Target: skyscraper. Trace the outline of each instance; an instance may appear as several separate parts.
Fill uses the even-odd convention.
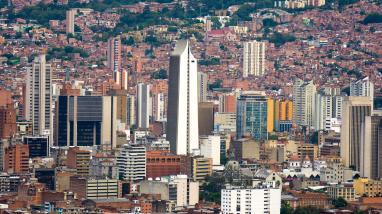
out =
[[[75,17],[76,11],[71,9],[71,10],[66,11],[66,33],[69,34],[73,34],[75,33],[74,24]]]
[[[256,140],[267,139],[267,118],[268,114],[267,109],[267,100],[264,92],[248,92],[243,94],[238,98],[237,103],[237,124],[236,122],[237,128],[236,127],[237,135],[237,139],[242,138],[245,134],[249,134]]]
[[[197,79],[197,61],[192,54],[188,41],[184,40],[178,41],[174,50],[171,54],[170,58],[168,98],[167,125],[167,139],[170,143],[172,152],[181,155],[185,155],[192,152],[199,147],[198,143],[199,139],[198,126],[198,112]]]
[[[264,75],[265,71],[265,42],[249,41],[251,42],[244,42],[243,53],[243,77],[248,77],[248,75],[260,76]]]
[[[360,162],[361,140],[361,133],[362,127],[365,122],[365,118],[371,114],[371,109],[372,103],[369,97],[351,97],[344,97],[342,118],[340,150],[341,156],[343,160],[346,167],[354,166],[356,170],[360,170]]]
[[[143,128],[145,129],[149,128],[150,107],[151,102],[150,97],[150,85],[139,83],[137,87],[137,125],[139,128]]]
[[[205,102],[207,98],[207,92],[208,78],[207,74],[202,72],[198,72],[198,101],[201,102]]]
[[[374,115],[370,116],[366,116],[364,124],[362,128],[361,151],[360,150],[361,155],[360,160],[361,160],[360,167],[361,177],[367,177],[373,179],[378,179],[382,178],[382,115]]]
[[[107,54],[107,67],[113,71],[113,77],[116,83],[119,84],[120,84],[120,80],[121,62],[121,39],[118,35],[117,37],[110,38],[108,41]]]
[[[315,101],[316,86],[314,85],[313,81],[305,82],[300,79],[295,79],[293,87],[293,122],[298,125],[304,126],[308,126],[310,129],[314,124]]]
[[[52,70],[50,64],[46,64],[45,55],[41,55],[38,57],[36,57],[32,63],[32,67],[27,69],[26,85],[25,114],[27,120],[32,122],[33,135],[41,135],[52,134],[52,112],[51,108],[52,104],[51,85],[51,80]]]

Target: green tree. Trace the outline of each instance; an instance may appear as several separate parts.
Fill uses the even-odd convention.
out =
[[[212,29],[220,29],[222,25],[221,22],[220,22],[218,17],[212,17],[211,19],[212,25]]]
[[[166,79],[168,78],[167,71],[164,69],[160,69],[160,70],[153,73],[151,74],[153,75],[151,75],[153,79]]]
[[[282,204],[280,212],[282,214],[293,214],[293,209],[291,208],[289,203],[284,201],[282,201]]]
[[[382,14],[378,13],[372,13],[370,14],[364,18],[363,23],[363,24],[367,24],[365,25],[372,23],[382,23]]]
[[[340,197],[338,199],[334,199],[333,202],[333,206],[334,204],[335,208],[343,208],[347,206],[347,202],[344,198]]]

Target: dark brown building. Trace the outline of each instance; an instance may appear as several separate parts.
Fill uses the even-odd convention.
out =
[[[211,135],[214,129],[214,104],[211,102],[200,102],[199,105],[198,119],[199,121],[199,135]]]
[[[0,139],[8,139],[12,137],[16,134],[17,129],[16,120],[16,111],[12,104],[8,104],[7,106],[0,106]]]

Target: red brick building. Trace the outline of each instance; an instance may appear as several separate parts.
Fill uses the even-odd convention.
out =
[[[25,173],[29,172],[29,149],[28,145],[18,144],[9,147],[5,149],[4,166],[4,170],[5,172],[16,173]]]
[[[154,178],[163,176],[174,175],[180,174],[182,171],[182,167],[185,163],[186,162],[186,158],[185,156],[177,155],[173,155],[171,154],[167,151],[157,151],[153,150],[155,151],[147,151],[147,155],[146,176],[148,178]]]
[[[17,129],[16,120],[16,111],[13,105],[14,104],[9,104],[6,106],[0,106],[0,139],[8,139],[12,137],[16,134]]]

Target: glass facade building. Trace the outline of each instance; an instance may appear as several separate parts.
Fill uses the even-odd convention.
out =
[[[238,98],[237,103],[237,139],[241,139],[244,135],[249,134],[253,139],[258,140],[267,139],[267,100],[264,94],[243,94]]]

